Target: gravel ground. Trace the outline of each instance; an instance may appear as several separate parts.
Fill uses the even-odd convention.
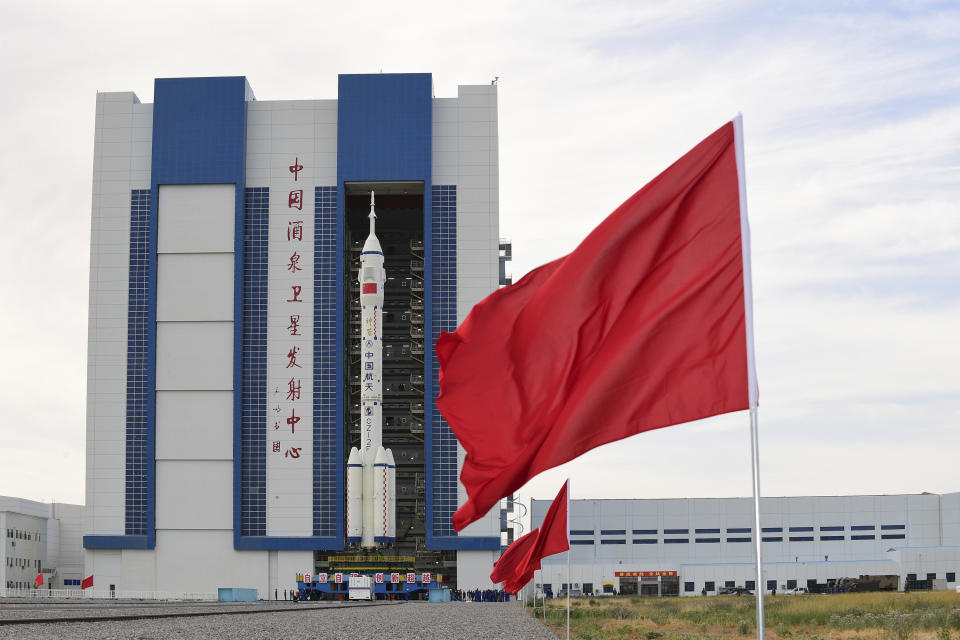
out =
[[[105,622],[18,624],[0,626],[0,639],[76,639],[168,640],[186,638],[202,638],[206,640],[329,639],[419,639],[428,640],[531,639],[556,640],[556,636],[524,611],[518,603],[441,603],[412,602],[363,607],[333,608],[317,605],[306,609],[293,607],[286,611],[239,615],[226,615]],[[140,608],[141,613],[159,613],[164,607],[149,606]],[[100,615],[116,615],[112,612],[101,611]],[[74,611],[62,615],[76,616]],[[170,605],[170,610],[175,610],[177,605]]]

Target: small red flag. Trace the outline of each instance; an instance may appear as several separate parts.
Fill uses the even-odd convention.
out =
[[[504,590],[510,593],[517,593],[533,576],[532,570],[528,576],[518,574],[518,570],[522,571],[525,566],[525,557],[536,542],[539,529],[535,529],[517,539],[504,551],[499,560],[495,563],[493,571],[489,577],[493,583],[504,583]],[[517,583],[521,583],[516,588],[512,589]]]
[[[498,290],[476,305],[453,334],[442,332],[435,346],[440,365],[438,408],[467,452],[460,478],[469,497],[452,518],[458,532],[539,473],[564,463],[598,446],[650,430],[756,406],[756,387],[753,363],[748,240],[739,120],[721,127],[621,205],[570,254],[534,270],[514,285]]]
[[[44,583],[44,574],[41,573],[36,576],[35,581],[35,586],[38,587],[42,586]]]
[[[85,589],[93,586],[94,582],[93,575],[83,578],[81,585],[81,589]]]
[[[557,495],[548,510],[541,527],[516,540],[502,555],[490,577],[493,582],[503,582],[505,592],[516,593],[532,579],[535,571],[541,568],[542,558],[569,550],[569,528],[568,523],[569,479]]]

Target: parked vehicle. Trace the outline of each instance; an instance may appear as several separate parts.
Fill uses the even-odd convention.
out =
[[[805,595],[809,593],[807,587],[796,587],[791,589],[782,588],[777,592],[783,595]]]

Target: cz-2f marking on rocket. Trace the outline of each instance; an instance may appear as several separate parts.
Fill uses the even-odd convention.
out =
[[[384,288],[386,280],[383,251],[375,233],[375,207],[374,194],[371,190],[370,231],[361,252],[359,273],[361,316],[361,396],[360,449],[352,447],[348,457],[346,490],[347,498],[347,542],[370,548],[395,542],[395,520],[396,498],[395,463],[391,450],[382,447],[383,400],[382,393],[383,314]]]

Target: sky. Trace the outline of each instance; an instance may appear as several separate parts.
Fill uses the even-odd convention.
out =
[[[432,72],[435,97],[455,97],[458,84],[487,84],[499,78],[500,235],[513,241],[513,278],[568,252],[625,199],[737,112],[743,112],[748,204],[751,225],[757,366],[760,390],[759,437],[761,493],[770,496],[947,492],[960,490],[960,15],[960,4],[948,2],[601,2],[366,3],[140,2],[42,2],[8,0],[0,4],[0,431],[0,495],[80,503],[84,501],[87,308],[95,97],[98,91],[134,91],[142,102],[151,102],[154,77],[245,75],[259,100],[336,98],[337,73]],[[568,476],[573,498],[745,497],[752,493],[748,415],[741,412],[647,433],[599,448],[562,467],[543,473],[520,491],[520,500],[552,498]]]

